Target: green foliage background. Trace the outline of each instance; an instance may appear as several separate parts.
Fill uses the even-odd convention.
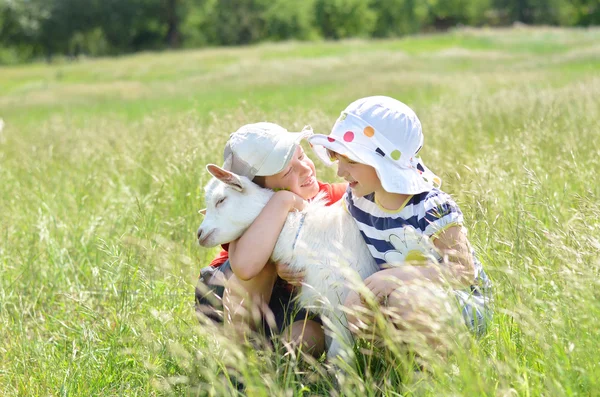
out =
[[[50,60],[57,56],[100,56],[169,48],[240,45],[263,41],[333,39],[353,37],[396,37],[417,32],[443,30],[459,25],[484,26],[505,26],[517,21],[521,23],[570,26],[588,26],[600,23],[600,4],[597,0],[327,0],[49,0],[0,0],[0,64],[21,62],[39,58]]]

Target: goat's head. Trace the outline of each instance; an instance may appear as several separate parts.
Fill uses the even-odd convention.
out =
[[[235,174],[210,163],[206,168],[213,177],[205,187],[205,200],[206,208],[204,212],[205,217],[197,232],[198,241],[201,246],[208,247],[230,242],[239,238],[259,214],[269,200],[273,193],[270,189],[263,189],[245,177]]]

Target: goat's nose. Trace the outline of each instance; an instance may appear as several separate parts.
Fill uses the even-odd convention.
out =
[[[203,232],[201,228],[198,228],[197,233],[197,235],[198,241],[201,237]]]

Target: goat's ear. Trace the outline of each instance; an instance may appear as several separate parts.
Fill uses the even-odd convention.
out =
[[[222,182],[230,186],[239,191],[243,190],[242,182],[239,176],[229,171],[223,169],[213,164],[209,164],[205,167],[209,173]]]

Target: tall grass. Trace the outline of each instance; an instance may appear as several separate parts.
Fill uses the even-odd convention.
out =
[[[599,319],[600,189],[595,181],[600,165],[600,145],[596,139],[600,117],[600,33],[596,30],[521,29],[517,30],[464,30],[442,35],[392,41],[262,45],[256,47],[141,55],[68,64],[0,68],[0,116],[6,124],[0,134],[0,387],[1,395],[236,395],[236,381],[243,381],[248,395],[329,395],[600,395],[600,366],[597,352]],[[486,336],[461,342],[467,346],[433,368],[433,376],[417,377],[401,357],[388,350],[362,356],[360,370],[337,386],[321,363],[306,363],[277,343],[274,351],[238,346],[210,326],[200,326],[193,311],[193,290],[198,271],[216,252],[198,248],[194,234],[201,219],[196,210],[203,207],[204,164],[221,162],[221,149],[230,132],[245,123],[268,119],[295,130],[309,123],[318,131],[327,132],[340,112],[352,100],[372,94],[392,95],[413,107],[425,125],[424,161],[444,179],[444,188],[454,196],[465,214],[470,238],[494,283],[495,315]],[[334,171],[317,164],[321,179],[335,181]]]

